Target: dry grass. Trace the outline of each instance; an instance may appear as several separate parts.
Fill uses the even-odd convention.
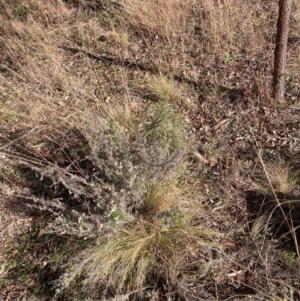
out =
[[[275,162],[264,162],[265,175],[267,178],[267,180],[258,180],[254,185],[257,189],[262,191],[267,194],[271,195],[276,194],[286,195],[290,194],[299,182],[300,178],[299,170],[295,169],[291,162],[286,162],[282,159],[280,159]]]
[[[175,279],[171,279],[173,274],[179,274],[183,267],[178,263],[180,259],[188,249],[200,249],[203,254],[205,261],[209,261],[205,254],[210,254],[212,248],[217,248],[216,240],[220,239],[221,234],[199,226],[195,227],[183,224],[179,224],[168,226],[159,223],[153,224],[142,220],[138,220],[118,232],[115,237],[105,242],[99,247],[93,248],[85,258],[83,263],[77,264],[71,273],[73,279],[83,274],[88,275],[83,284],[92,289],[103,282],[119,294],[137,290],[141,292],[145,289],[147,285],[154,285],[160,277],[168,280],[171,286]],[[66,279],[68,283],[71,279]]]
[[[167,40],[171,41],[178,38],[178,35],[184,30],[189,12],[189,1],[176,0],[170,1],[164,0],[160,0],[154,3],[150,1],[125,0],[122,4],[125,12],[126,19],[134,26],[139,29],[147,32],[155,36],[156,35],[160,36]]]
[[[145,201],[145,208],[146,212],[150,212],[156,214],[163,212],[170,212],[171,208],[179,206],[179,202],[178,198],[180,193],[180,189],[173,184],[169,183],[152,183],[147,186],[146,190]]]
[[[225,0],[227,1],[202,1],[203,9],[205,16],[204,20],[201,23],[206,32],[205,38],[210,42],[211,50],[218,51],[234,50],[242,44],[246,51],[255,51],[262,47],[266,47],[266,25],[269,21],[269,16],[262,13],[264,9],[263,4],[258,2],[256,3],[249,2],[245,3],[241,1]],[[270,3],[270,8],[272,7],[273,3]]]
[[[62,57],[53,41],[56,41],[56,33],[52,30],[45,31],[40,24],[40,20],[46,19],[51,23],[54,18],[61,22],[70,15],[69,10],[61,3],[54,4],[46,0],[42,7],[37,3],[31,3],[38,8],[28,13],[28,17],[27,24],[18,18],[14,18],[10,19],[2,18],[0,22],[0,31],[5,32],[5,38],[1,38],[2,50],[1,57],[4,63],[2,65],[1,86],[3,93],[3,104],[2,108],[9,114],[13,116],[13,123],[15,128],[28,128],[47,123],[51,120],[59,119],[72,111],[68,107],[61,111],[61,102],[57,88],[65,74],[61,68],[62,62]],[[4,3],[9,12],[11,7]],[[15,6],[20,5],[16,2]]]
[[[138,104],[130,99],[126,99],[121,101],[112,99],[110,99],[108,104],[102,104],[100,110],[103,117],[107,119],[112,130],[117,134],[126,134],[132,137],[137,137],[139,134],[141,121],[138,114]]]
[[[166,76],[161,75],[156,77],[152,77],[147,80],[147,84],[149,92],[151,93],[159,99],[165,101],[175,102],[178,98],[179,94],[179,83],[177,83],[172,79],[171,79]]]
[[[283,193],[287,194],[291,192],[295,187],[297,183],[299,183],[300,179],[300,175],[298,170],[294,171],[293,169],[293,165],[285,162],[281,160],[280,159],[278,163],[272,164],[266,167],[267,173],[274,190]]]
[[[12,1],[0,0],[0,131],[0,154],[5,164],[0,165],[1,195],[7,201],[22,202],[22,214],[49,218],[47,231],[53,235],[46,243],[49,254],[55,253],[50,243],[62,234],[72,240],[103,237],[74,260],[77,266],[67,274],[61,267],[55,276],[64,274],[63,281],[71,288],[64,293],[57,284],[57,298],[68,300],[87,298],[108,298],[137,291],[131,297],[158,300],[225,300],[237,294],[252,298],[297,300],[298,276],[291,267],[297,265],[299,216],[296,212],[299,183],[298,162],[274,160],[269,164],[262,161],[259,169],[253,144],[282,153],[297,155],[297,115],[289,103],[281,107],[268,102],[277,1],[207,0],[175,0],[73,1]],[[290,83],[296,90],[299,70],[299,50],[294,43],[288,57]],[[260,199],[254,211],[249,210],[252,200],[244,200],[248,187],[272,199],[270,213]],[[293,35],[299,31],[299,5],[294,4],[294,19],[291,28]],[[52,263],[45,261],[45,254],[32,252],[35,262],[46,264],[42,269],[44,273]],[[11,275],[12,265],[7,261],[0,265],[0,275]],[[288,100],[296,106],[297,91],[289,88]],[[257,176],[255,186],[243,186],[253,172]],[[28,291],[34,291],[39,284],[28,280]],[[189,157],[191,145],[198,160]],[[33,251],[44,243],[33,242]],[[278,219],[278,208],[283,210]],[[239,170],[233,170],[239,161]],[[68,256],[75,257],[71,249]],[[147,294],[137,297],[144,290]]]

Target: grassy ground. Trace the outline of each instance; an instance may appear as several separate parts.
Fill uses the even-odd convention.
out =
[[[121,1],[105,0],[43,0],[0,0],[0,232],[0,300],[214,300],[300,300],[299,202],[300,198],[300,92],[299,79],[300,57],[300,6],[294,2],[289,40],[286,76],[286,98],[283,104],[276,104],[271,97],[273,54],[278,1],[206,0],[125,0]]]

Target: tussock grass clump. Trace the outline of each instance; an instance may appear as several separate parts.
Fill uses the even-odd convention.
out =
[[[261,162],[263,163],[265,179],[258,180],[254,184],[258,189],[267,194],[272,195],[276,194],[287,195],[292,192],[295,187],[300,180],[300,171],[294,168],[291,162],[286,162],[280,158],[275,162],[264,162],[261,158]]]
[[[173,183],[162,183],[151,183],[147,186],[146,190],[144,203],[145,211],[156,214],[156,213],[169,211],[173,207],[177,207],[179,203],[178,198],[180,193],[180,189]]]
[[[184,267],[180,263],[180,259],[188,249],[200,249],[203,255],[204,261],[208,263],[212,248],[217,248],[217,242],[221,236],[221,234],[200,226],[191,226],[184,223],[166,226],[162,223],[150,223],[143,220],[136,220],[135,222],[128,225],[123,229],[118,231],[116,235],[112,238],[98,247],[93,248],[82,264],[76,265],[73,275],[73,279],[80,275],[86,275],[83,285],[94,289],[98,285],[104,283],[116,293],[124,293],[136,290],[141,291],[146,284],[156,287],[158,279],[164,279],[170,286],[175,285],[176,279]]]
[[[121,31],[117,31],[114,29],[112,30],[111,30],[102,34],[99,39],[102,41],[106,41],[110,43],[115,44],[119,46],[123,49],[125,49],[128,47],[129,43],[129,39],[128,34],[127,32],[123,30]]]
[[[176,101],[178,97],[179,87],[179,83],[176,83],[173,79],[163,75],[158,75],[160,76],[154,77],[154,76],[148,79],[147,83],[147,87],[150,93],[151,93],[159,99],[164,101],[168,101],[172,102]]]
[[[256,211],[258,215],[256,219],[253,223],[252,229],[250,233],[253,239],[255,239],[257,245],[267,243],[270,237],[283,241],[283,238],[290,242],[283,250],[294,253],[300,259],[299,244],[299,234],[297,229],[299,228],[299,188],[300,176],[298,168],[291,162],[287,162],[280,158],[275,161],[270,162],[264,161],[261,153],[258,154],[262,168],[258,177],[252,183],[255,192],[249,200],[249,209],[253,210],[251,206],[256,203]],[[275,246],[272,246],[271,251],[277,252]]]
[[[282,161],[284,160],[280,160],[274,164],[268,164],[266,168],[267,173],[274,190],[286,194],[291,192],[295,186],[300,180],[300,171],[296,171],[292,169],[292,165],[287,162]]]
[[[103,116],[106,116],[108,123],[109,130],[112,136],[117,135],[124,135],[129,137],[129,139],[132,138],[137,137],[141,131],[139,126],[140,122],[139,116],[134,112],[137,111],[138,104],[134,102],[126,101],[127,100],[120,102],[114,101],[109,105],[102,106],[102,112]]]

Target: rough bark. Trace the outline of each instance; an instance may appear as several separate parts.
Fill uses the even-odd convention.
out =
[[[277,31],[274,62],[273,87],[273,94],[275,101],[279,102],[283,102],[284,100],[285,84],[285,80],[284,76],[286,64],[287,44],[289,28],[289,24],[292,0],[279,0],[279,10],[277,24]]]

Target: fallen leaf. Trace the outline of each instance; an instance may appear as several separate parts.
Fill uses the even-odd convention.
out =
[[[193,153],[195,157],[199,159],[201,161],[207,164],[208,163],[210,162],[204,158],[199,152],[195,151]]]
[[[214,127],[214,131],[216,131],[229,120],[227,119],[225,119],[217,123]]]
[[[237,276],[243,272],[241,271],[236,271],[238,272],[233,272],[228,274],[224,274],[228,277],[233,277]]]
[[[236,245],[233,241],[227,240],[223,241],[222,240],[221,245],[224,246],[236,247]]]
[[[211,168],[215,166],[217,163],[217,161],[213,160],[211,160],[210,163],[210,165],[209,165]]]
[[[6,296],[6,293],[4,291],[0,290],[0,295],[5,296]]]

